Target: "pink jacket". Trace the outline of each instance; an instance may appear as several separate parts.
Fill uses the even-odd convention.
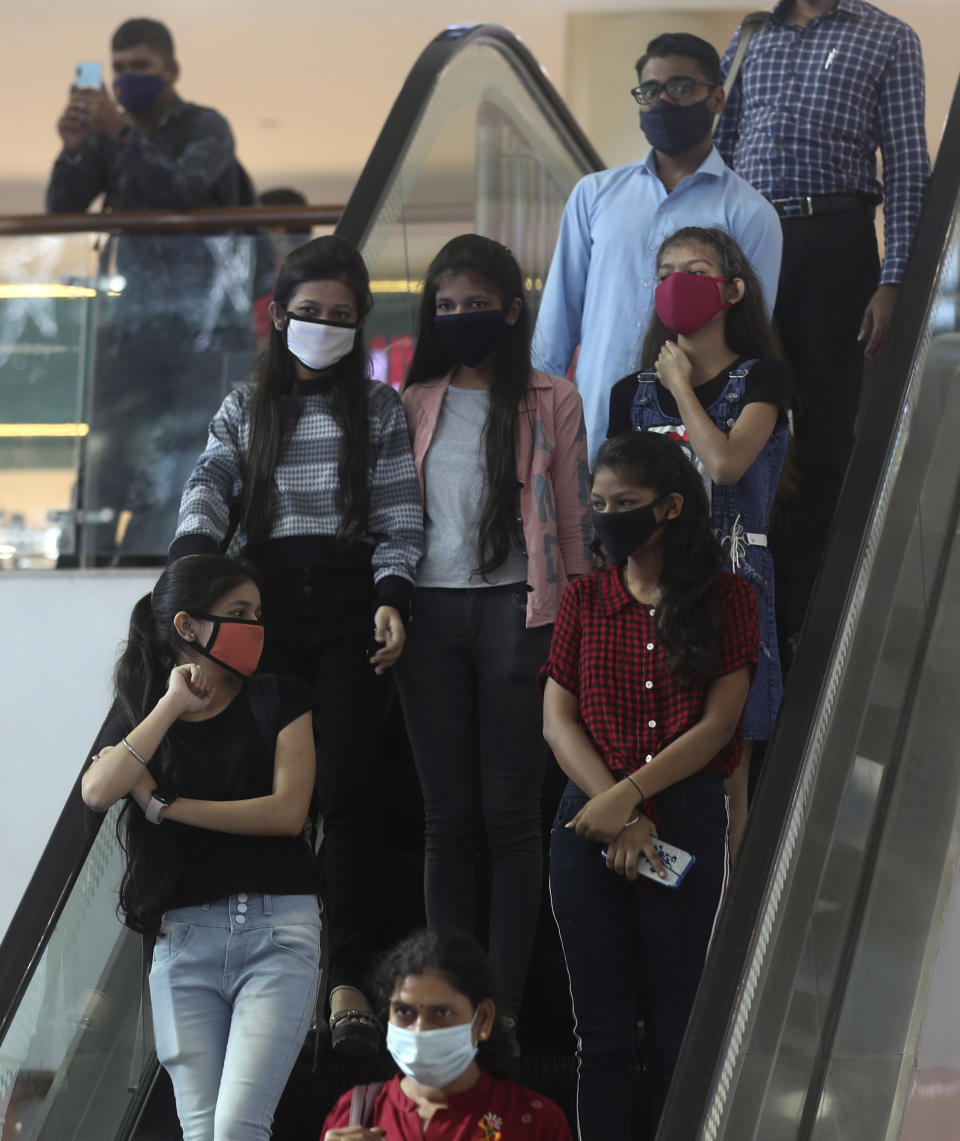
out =
[[[587,573],[593,566],[589,547],[593,533],[589,517],[589,473],[581,398],[571,381],[532,370],[529,388],[521,401],[517,437],[517,477],[521,487],[520,504],[528,563],[528,580],[527,627],[538,626],[554,622],[560,598],[570,575]],[[402,398],[412,439],[415,464],[423,495],[423,467],[450,379],[450,374],[442,378],[419,383],[404,391]]]

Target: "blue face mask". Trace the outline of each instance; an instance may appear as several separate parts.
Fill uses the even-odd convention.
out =
[[[113,86],[116,97],[125,110],[132,115],[142,114],[153,104],[166,85],[166,80],[162,75],[128,72],[117,77],[114,81]]]
[[[386,1037],[387,1048],[400,1070],[419,1085],[439,1089],[451,1084],[468,1069],[477,1052],[472,1036],[476,1013],[470,1022],[440,1029],[414,1031],[388,1022]]]
[[[674,104],[660,98],[649,110],[640,110],[640,123],[642,131],[653,148],[668,156],[681,154],[695,146],[708,136],[712,127],[713,115],[706,100],[691,104]]]

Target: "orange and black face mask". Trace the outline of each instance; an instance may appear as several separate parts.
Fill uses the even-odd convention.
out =
[[[243,678],[251,676],[257,668],[262,652],[264,640],[264,628],[262,622],[208,614],[194,614],[193,618],[213,623],[213,629],[205,647],[195,642],[195,647],[198,651],[216,664]]]

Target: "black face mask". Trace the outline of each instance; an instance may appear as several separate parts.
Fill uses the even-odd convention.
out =
[[[652,108],[640,111],[640,126],[651,146],[656,150],[670,156],[681,154],[695,146],[708,136],[712,127],[713,115],[706,100],[691,104],[674,104],[660,98]]]
[[[454,314],[439,314],[433,319],[437,338],[455,362],[473,368],[482,363],[498,345],[506,329],[505,311],[501,309]]]
[[[592,516],[594,530],[608,557],[616,564],[624,563],[631,555],[646,545],[662,523],[656,519],[655,508],[663,504],[669,496],[664,495],[649,504],[632,510],[615,512],[596,512]]]

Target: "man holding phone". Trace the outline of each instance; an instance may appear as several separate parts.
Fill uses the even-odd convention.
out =
[[[150,19],[131,19],[119,27],[112,38],[113,100],[104,87],[72,87],[67,105],[56,126],[64,147],[55,164],[47,192],[47,209],[51,212],[84,211],[100,193],[105,193],[107,210],[176,209],[239,204],[240,193],[232,132],[226,120],[217,111],[183,101],[173,88],[180,74],[172,38],[165,25]],[[88,82],[95,77],[89,63],[78,68],[78,82]]]
[[[245,377],[254,353],[252,290],[256,238],[251,235],[168,233],[113,236],[100,248],[98,278],[109,286],[99,289],[94,305],[95,355],[89,391],[89,422],[79,499],[87,518],[107,516],[78,533],[78,547],[102,562],[133,562],[162,558],[174,532],[181,489],[203,445],[209,418],[228,386]],[[98,65],[80,64],[67,106],[56,125],[64,147],[54,165],[46,196],[49,212],[81,212],[104,194],[104,211],[172,210],[252,204],[252,187],[235,157],[232,131],[221,113],[180,99],[174,88],[180,73],[169,29],[153,19],[132,19],[119,26],[112,39],[112,98],[100,80]]]

